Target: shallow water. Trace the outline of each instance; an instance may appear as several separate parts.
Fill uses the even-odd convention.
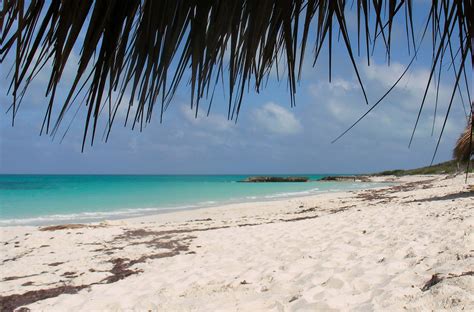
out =
[[[235,202],[266,200],[288,197],[308,195],[331,191],[366,188],[378,185],[369,183],[321,182],[316,181],[303,183],[236,183],[248,177],[244,175],[0,175],[0,226],[10,225],[49,224],[76,221],[89,221],[128,217],[165,212],[170,210],[191,209]],[[313,180],[318,180],[325,175],[306,175]]]

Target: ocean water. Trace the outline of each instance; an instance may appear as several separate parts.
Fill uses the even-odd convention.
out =
[[[95,221],[160,213],[175,210],[192,209],[236,202],[268,200],[294,196],[309,195],[324,192],[372,187],[377,185],[369,183],[322,182],[292,183],[237,183],[247,177],[243,175],[0,175],[0,226],[17,225],[35,225]],[[314,180],[320,179],[324,175],[305,175]]]

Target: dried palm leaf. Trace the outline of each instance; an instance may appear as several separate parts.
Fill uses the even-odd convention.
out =
[[[464,131],[460,136],[456,143],[455,147],[453,151],[453,156],[456,160],[464,162],[468,162],[473,154],[474,154],[473,133],[474,115]]]
[[[120,106],[127,105],[127,120],[132,120],[132,128],[151,121],[155,104],[160,105],[160,121],[183,78],[190,81],[191,107],[198,111],[201,100],[210,98],[209,111],[215,86],[221,80],[229,90],[228,119],[237,119],[242,104],[245,87],[252,87],[258,92],[274,67],[278,67],[279,58],[284,56],[291,105],[294,105],[296,92],[308,39],[314,40],[314,65],[324,47],[329,49],[329,74],[332,70],[333,33],[339,33],[355,72],[367,105],[367,96],[355,59],[355,53],[360,54],[360,41],[365,37],[366,55],[368,64],[377,43],[381,41],[389,63],[392,47],[392,30],[395,19],[404,12],[408,49],[414,51],[413,60],[422,42],[415,43],[412,0],[354,0],[357,12],[357,52],[353,46],[347,22],[348,7],[346,0],[172,0],[96,0],[84,1],[62,0],[4,0],[0,15],[0,62],[4,62],[7,55],[13,55],[14,63],[10,89],[13,99],[11,109],[13,122],[26,90],[39,71],[49,71],[49,81],[45,89],[49,99],[41,131],[56,134],[66,113],[83,93],[87,110],[84,122],[83,148],[88,138],[93,144],[100,115],[106,115],[106,139],[109,134]],[[470,104],[469,84],[465,70],[465,61],[472,52],[472,19],[473,5],[471,0],[433,0],[427,11],[428,18],[422,38],[431,24],[433,51],[432,67],[413,131],[414,135],[435,71],[441,67],[443,58],[449,57],[456,77],[454,89],[445,118],[446,123],[456,90],[460,93],[462,84]],[[80,47],[80,56],[75,77],[68,87],[66,100],[55,111],[57,88],[63,78],[64,69],[71,61],[71,54],[75,48]],[[369,111],[380,103],[385,94]],[[53,111],[58,113],[52,122]]]

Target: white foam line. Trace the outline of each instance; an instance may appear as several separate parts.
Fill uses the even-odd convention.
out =
[[[86,220],[91,221],[98,220],[102,220],[106,218],[115,218],[123,216],[137,216],[146,215],[147,213],[174,210],[179,210],[196,208],[200,207],[197,205],[183,205],[185,206],[153,208],[131,208],[124,210],[119,210],[107,212],[88,212],[68,214],[58,214],[36,217],[26,218],[0,219],[0,226],[29,225],[33,225],[66,221],[82,221]]]
[[[88,222],[103,220],[109,218],[131,217],[176,210],[184,210],[202,208],[241,202],[246,202],[260,200],[270,200],[310,195],[327,192],[337,192],[343,189],[326,189],[314,188],[309,190],[293,192],[284,192],[271,195],[257,196],[248,196],[241,198],[230,198],[229,200],[219,201],[210,200],[194,204],[171,207],[130,208],[126,209],[111,211],[72,213],[74,214],[58,214],[27,218],[0,219],[0,226],[33,225],[61,223],[64,222],[81,222],[90,221]],[[362,184],[349,184],[348,190],[360,189],[372,186],[377,187],[377,183],[369,184],[366,183]]]

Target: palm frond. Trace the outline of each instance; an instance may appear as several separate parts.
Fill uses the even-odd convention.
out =
[[[126,123],[130,118],[133,128],[151,121],[155,105],[160,106],[160,121],[178,88],[189,72],[191,107],[198,111],[201,101],[212,97],[215,85],[222,80],[229,94],[228,119],[238,119],[246,86],[258,92],[274,67],[278,67],[278,57],[284,56],[291,106],[294,102],[308,40],[314,41],[314,65],[323,48],[327,47],[331,58],[334,32],[340,34],[367,104],[367,94],[354,56],[360,54],[360,40],[364,40],[368,65],[376,45],[381,43],[390,63],[393,23],[398,16],[404,16],[408,50],[417,51],[422,42],[415,43],[412,0],[354,0],[357,13],[357,34],[352,34],[347,21],[349,8],[345,0],[263,0],[256,1],[238,0],[129,0],[125,1],[113,0],[67,1],[55,0],[4,0],[0,18],[0,61],[2,65],[8,55],[13,55],[14,63],[10,89],[13,100],[10,109],[14,121],[26,90],[39,71],[49,71],[49,81],[45,89],[49,98],[41,132],[56,134],[69,108],[76,103],[79,94],[83,93],[87,112],[84,122],[83,149],[88,137],[93,144],[99,119],[104,113],[107,118],[106,138],[108,137],[120,105],[128,105]],[[461,85],[470,99],[469,85],[464,64],[472,50],[472,0],[433,0],[427,8],[428,21],[424,30],[432,29],[433,56],[431,72],[415,123],[414,134],[435,72],[440,69],[448,47],[450,60],[459,64],[456,68],[456,88],[461,95]],[[65,102],[57,103],[58,88],[75,47],[80,47],[80,55],[75,76],[68,88]],[[57,116],[52,120],[53,108],[59,104]],[[355,49],[351,40],[356,37],[358,42]],[[332,66],[329,60],[329,74]]]

